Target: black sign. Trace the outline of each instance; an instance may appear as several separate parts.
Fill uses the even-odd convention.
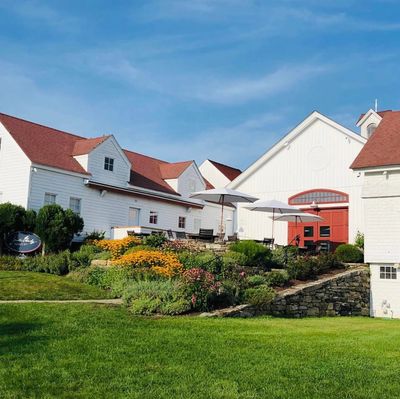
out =
[[[29,232],[20,231],[9,234],[6,240],[6,246],[12,251],[24,254],[33,252],[40,248],[41,244],[41,241],[39,237],[33,233]]]

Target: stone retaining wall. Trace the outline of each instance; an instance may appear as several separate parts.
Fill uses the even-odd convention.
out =
[[[360,268],[356,269],[351,269],[336,275],[325,277],[321,279],[296,286],[283,291],[279,292],[267,309],[263,310],[257,309],[249,305],[242,305],[205,314],[202,316],[223,317],[250,317],[268,314],[276,316],[297,318],[309,316],[369,316],[370,302],[370,283],[369,272],[367,268]]]

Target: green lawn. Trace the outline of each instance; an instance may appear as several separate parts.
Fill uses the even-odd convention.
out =
[[[131,316],[124,308],[82,304],[9,304],[0,306],[0,398],[7,398],[191,398],[280,398],[284,399],[321,398],[400,398],[400,321],[358,318],[303,319],[299,320],[262,318],[256,319],[204,319],[196,317],[154,318],[140,318]]]
[[[9,271],[0,271],[0,300],[30,299],[45,300],[90,299],[99,299],[108,298],[109,294],[101,289],[74,281],[68,278],[44,273]]]

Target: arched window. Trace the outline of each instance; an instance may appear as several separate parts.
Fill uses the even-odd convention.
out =
[[[310,190],[302,192],[293,196],[289,198],[289,205],[308,205],[314,202],[317,204],[334,203],[345,203],[349,201],[348,195],[342,192],[326,189],[319,189],[315,190]]]
[[[367,138],[370,138],[372,134],[373,134],[376,128],[377,127],[375,123],[372,123],[367,126]]]

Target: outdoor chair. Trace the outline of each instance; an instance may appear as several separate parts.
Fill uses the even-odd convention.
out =
[[[232,234],[234,235],[228,236],[228,240],[229,242],[233,242],[238,241],[238,233],[236,233]]]
[[[274,243],[274,238],[264,238],[262,243],[267,246],[272,247],[273,247]]]
[[[185,232],[177,231],[175,232],[176,236],[176,239],[181,240],[186,240],[187,238],[187,236]]]
[[[167,235],[167,238],[170,240],[174,240],[175,238],[173,234],[173,231],[170,229],[166,231]]]
[[[199,232],[199,237],[197,237],[201,240],[209,241],[214,242],[215,237],[213,233],[213,229],[200,229]]]

